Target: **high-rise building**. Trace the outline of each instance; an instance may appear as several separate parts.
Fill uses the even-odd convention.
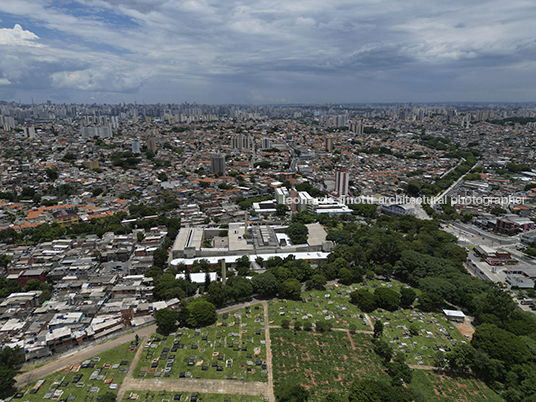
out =
[[[348,196],[349,192],[349,174],[346,169],[342,169],[336,172],[335,181],[335,190],[339,197],[344,197]]]
[[[265,137],[263,139],[262,137],[261,145],[262,149],[270,149],[271,147],[271,142],[269,138]]]
[[[133,139],[132,142],[132,153],[136,154],[140,154],[140,143],[138,139]]]
[[[23,128],[24,129],[24,133],[26,137],[26,138],[30,139],[34,139],[35,137],[35,128],[32,126],[28,126]]]
[[[225,172],[225,159],[223,155],[219,154],[215,154],[211,155],[210,165],[210,169],[212,174],[220,174],[218,173],[224,174]]]
[[[92,138],[96,136],[100,137],[101,138],[112,138],[112,131],[111,127],[108,125],[106,126],[98,126],[82,127],[81,130],[81,134],[83,138]]]
[[[247,149],[251,149],[253,146],[254,140],[253,142],[253,137],[249,135],[239,134],[237,134],[231,137],[231,148],[240,150]]]
[[[333,150],[333,138],[331,137],[326,137],[325,140],[325,147],[327,152],[332,152]]]
[[[152,152],[156,152],[157,147],[156,143],[156,139],[154,138],[149,138],[147,141],[147,149],[151,150]]]
[[[358,135],[364,134],[363,133],[363,124],[360,122],[353,122],[349,123],[349,128],[350,132],[354,133]]]

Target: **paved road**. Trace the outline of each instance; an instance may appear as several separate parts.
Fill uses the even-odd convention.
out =
[[[136,334],[141,338],[147,338],[156,331],[156,325],[152,325],[118,337],[101,344],[96,345],[85,350],[79,352],[72,355],[60,357],[59,359],[38,368],[27,373],[22,374],[16,377],[16,387],[20,388],[32,382],[43,378],[51,374],[64,368],[81,362],[110,349],[117,347],[127,342],[132,342],[135,338]]]

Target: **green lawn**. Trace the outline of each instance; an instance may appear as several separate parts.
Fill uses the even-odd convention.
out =
[[[504,401],[501,397],[482,382],[473,378],[455,377],[440,375],[432,371],[424,370],[413,370],[413,382],[410,384],[410,388],[423,395],[426,401],[482,401],[486,400],[493,401]]]
[[[193,329],[182,329],[166,337],[156,334],[151,337],[151,342],[147,344],[134,372],[136,378],[152,378],[156,376],[164,376],[164,370],[170,356],[175,355],[174,363],[169,373],[169,378],[178,378],[182,372],[186,378],[219,379],[232,379],[254,381],[267,381],[267,370],[263,369],[261,364],[266,362],[264,315],[263,305],[258,304],[247,308],[238,309],[226,315],[220,314],[216,324],[201,329],[197,331]],[[189,360],[194,355],[194,365],[188,366]],[[157,363],[157,367],[151,367],[152,363]],[[176,350],[172,349],[175,343]],[[222,370],[218,371],[218,365]]]
[[[180,402],[190,402],[192,396],[197,397],[197,402],[258,402],[267,401],[267,398],[260,396],[230,395],[231,394],[208,394],[198,393],[180,392],[174,393],[159,391],[127,391],[124,395],[123,402],[131,401],[144,402],[167,402],[178,401],[177,396],[180,395]]]
[[[323,321],[330,320],[335,328],[348,328],[351,323],[355,323],[358,330],[371,330],[369,325],[363,324],[362,313],[357,307],[349,302],[350,298],[349,293],[353,290],[349,286],[337,285],[332,285],[325,291],[318,291],[316,290],[303,292],[301,301],[292,300],[276,299],[269,302],[269,316],[270,324],[281,326],[282,320],[287,319],[292,323],[297,320],[303,323],[307,321],[314,323],[319,320]]]
[[[438,349],[447,351],[456,345],[466,342],[461,333],[440,313],[425,313],[415,310],[398,310],[394,312],[390,312],[379,309],[369,315],[372,320],[379,319],[384,323],[383,339],[388,342],[393,350],[405,353],[408,364],[425,365],[433,365],[433,358]],[[410,334],[409,329],[412,325],[417,330],[419,335],[414,336]]]
[[[137,350],[135,346],[131,347],[131,343],[127,343],[118,347],[105,352],[89,360],[90,367],[82,369],[80,365],[75,365],[69,369],[57,372],[45,378],[44,382],[37,392],[29,393],[37,382],[35,382],[19,391],[24,394],[22,401],[42,401],[48,394],[56,392],[57,395],[62,394],[55,400],[63,400],[80,402],[96,400],[98,396],[103,395],[110,390],[110,384],[121,384],[124,379]],[[73,383],[73,380],[76,375],[83,375],[77,384]],[[100,372],[96,378],[90,379],[91,375],[99,368]],[[127,364],[121,364],[121,362],[127,362]]]
[[[273,328],[271,332],[272,351],[274,382],[276,386],[290,381],[300,384],[309,389],[313,396],[312,401],[318,401],[331,392],[344,392],[355,379],[376,378],[387,375],[383,374],[381,361],[372,350],[372,336],[365,334],[351,334],[346,331],[333,331],[322,333],[302,331],[297,331]]]

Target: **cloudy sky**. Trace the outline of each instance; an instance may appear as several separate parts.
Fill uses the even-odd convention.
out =
[[[536,1],[530,0],[208,0],[1,0],[0,5],[0,100],[34,101],[116,103],[120,102],[277,103],[374,102],[511,101],[536,101]]]

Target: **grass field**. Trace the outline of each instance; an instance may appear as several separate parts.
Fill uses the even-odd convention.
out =
[[[156,335],[152,336],[145,348],[134,372],[135,378],[150,378],[163,376],[208,379],[232,379],[254,381],[267,381],[264,312],[262,305],[258,304],[248,308],[239,309],[227,314],[220,314],[216,324],[199,330],[189,329],[182,329],[167,337]],[[166,375],[165,368],[171,356],[174,356],[173,365]]]
[[[436,372],[425,370],[413,370],[413,380],[409,387],[423,395],[426,401],[455,401],[459,402],[468,401],[504,401],[501,397],[482,382],[473,378],[451,377],[437,374]]]
[[[302,293],[302,300],[293,300],[275,299],[269,302],[269,318],[271,325],[280,325],[285,318],[292,323],[297,320],[303,323],[307,321],[314,323],[319,320],[324,321],[329,319],[335,328],[348,328],[351,322],[357,325],[357,329],[370,330],[370,326],[364,322],[363,318],[359,318],[362,313],[357,307],[349,302],[350,298],[349,294],[352,290],[349,286],[337,285],[332,285],[325,291],[308,291]]]
[[[73,366],[68,369],[55,373],[45,378],[43,383],[38,390],[34,391],[35,382],[20,390],[20,394],[15,396],[16,400],[20,396],[22,401],[36,402],[49,399],[82,402],[96,401],[99,396],[114,388],[114,384],[120,385],[124,379],[137,350],[136,346],[128,343],[105,352],[89,360]],[[82,376],[77,383],[72,382],[78,374]],[[94,373],[100,369],[99,374]]]
[[[372,350],[372,336],[365,334],[351,334],[346,331],[332,331],[324,333],[288,330],[276,328],[271,331],[274,384],[290,382],[298,383],[309,389],[315,401],[321,400],[325,395],[331,392],[345,392],[354,379],[373,378],[384,376],[381,361]]]
[[[184,392],[180,393],[173,393],[161,391],[127,391],[124,395],[123,402],[131,401],[144,402],[173,402],[171,401],[182,402],[258,402],[267,401],[267,398],[260,396],[230,395],[231,394],[209,394]]]
[[[380,319],[384,324],[383,339],[389,342],[394,351],[400,351],[405,353],[408,364],[429,365],[433,365],[433,358],[437,350],[449,351],[453,346],[466,342],[463,336],[452,323],[447,320],[441,313],[425,313],[415,310],[399,310],[394,312],[390,312],[381,310],[377,310],[369,315],[372,320]],[[409,328],[417,329],[418,335],[411,335]]]

